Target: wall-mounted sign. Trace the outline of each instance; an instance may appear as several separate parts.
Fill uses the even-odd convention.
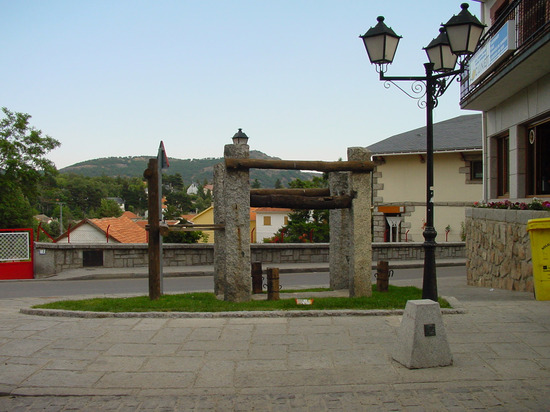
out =
[[[490,40],[473,55],[468,64],[469,70],[469,82],[470,86],[479,81],[484,74],[492,69],[497,65],[505,58],[516,50],[515,28],[516,28],[515,20],[509,20]]]

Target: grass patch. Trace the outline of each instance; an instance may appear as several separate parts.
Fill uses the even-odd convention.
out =
[[[342,298],[332,297],[314,298],[313,305],[297,305],[294,299],[283,299],[276,301],[261,300],[237,303],[217,300],[213,293],[192,293],[165,295],[155,301],[151,301],[148,296],[142,296],[126,298],[96,298],[81,300],[69,300],[53,302],[34,306],[34,308],[55,309],[101,312],[146,312],[150,311],[163,312],[210,312],[294,310],[325,310],[348,309],[360,310],[377,309],[404,309],[407,301],[421,299],[421,290],[415,287],[398,287],[389,285],[389,292],[383,293],[377,292],[373,286],[373,297]],[[449,308],[450,304],[441,298],[439,302],[442,308]]]

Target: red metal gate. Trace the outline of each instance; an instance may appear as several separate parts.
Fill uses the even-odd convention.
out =
[[[33,229],[0,229],[0,279],[34,279],[33,254]]]

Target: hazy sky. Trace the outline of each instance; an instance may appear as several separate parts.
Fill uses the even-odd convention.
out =
[[[291,0],[131,0],[78,1],[74,0],[0,0],[2,66],[1,105],[13,111],[30,113],[32,125],[63,144],[48,156],[60,168],[83,160],[111,156],[155,155],[162,139],[169,157],[180,158],[222,157],[224,147],[240,127],[249,137],[249,147],[283,159],[328,160],[345,159],[347,146],[367,146],[392,135],[425,125],[425,112],[395,87],[386,90],[369,61],[359,35],[375,24],[377,15],[385,15],[386,23],[403,36],[388,75],[422,75],[427,58],[423,49],[438,33],[439,25],[460,11],[460,1]],[[454,84],[440,100],[433,117],[436,122],[472,112],[460,111],[458,84]],[[480,17],[479,3],[471,1],[469,11]]]

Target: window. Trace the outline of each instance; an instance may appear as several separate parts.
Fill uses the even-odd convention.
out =
[[[478,181],[476,182],[482,181],[483,177],[483,165],[482,160],[472,160],[474,161],[470,161],[470,181]]]
[[[497,139],[497,196],[507,196],[509,193],[509,136],[504,136]]]
[[[266,226],[271,226],[271,216],[264,216],[263,219],[263,225]]]
[[[519,44],[522,44],[526,42],[533,36],[544,26],[547,20],[547,12],[546,8],[547,6],[545,1],[537,0],[523,0],[519,5],[519,18],[520,22],[519,39]]]
[[[284,216],[284,225],[288,225],[289,220],[288,216]]]
[[[527,141],[526,145],[527,149],[527,195],[550,195],[550,121],[531,126],[527,131]]]

